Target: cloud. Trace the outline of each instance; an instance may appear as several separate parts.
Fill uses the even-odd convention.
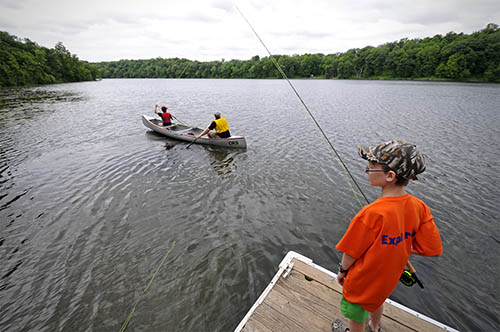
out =
[[[24,4],[28,1],[18,0],[3,0],[0,2],[0,6],[3,8],[8,9],[20,9],[24,7]]]
[[[265,56],[266,52],[235,8],[233,0],[171,0],[167,1],[151,0],[123,0],[119,2],[92,0],[81,2],[57,0],[0,0],[0,29],[23,38],[28,38],[43,46],[52,47],[59,41],[82,59],[90,61],[118,60],[122,58],[139,59],[162,57],[181,57],[195,60],[248,59],[255,55]],[[421,0],[417,2],[405,0],[359,0],[355,1],[333,0],[316,0],[312,2],[293,0],[239,0],[237,5],[251,23],[273,53],[279,54],[328,53],[342,52],[352,48],[378,45],[403,38],[421,38],[451,31],[468,33],[482,29],[489,23],[500,23],[500,7],[497,0]]]
[[[231,13],[234,9],[234,2],[230,0],[216,0],[211,2],[212,3],[212,7],[222,10],[227,13]]]

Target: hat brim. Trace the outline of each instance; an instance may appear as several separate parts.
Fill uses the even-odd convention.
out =
[[[378,163],[379,161],[375,156],[373,152],[374,152],[375,147],[361,146],[359,146],[357,147],[359,156],[364,159],[369,161]]]

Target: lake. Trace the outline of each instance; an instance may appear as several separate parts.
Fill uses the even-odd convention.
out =
[[[135,306],[127,331],[232,331],[270,281],[284,255],[292,249],[335,272],[341,254],[334,248],[360,207],[341,167],[294,93],[284,80],[115,79],[111,80],[0,90],[0,289],[0,331],[119,331]],[[413,257],[411,261],[426,288],[398,286],[390,298],[456,329],[467,331],[499,331],[500,323],[498,255],[500,251],[499,192],[500,85],[392,81],[293,80],[293,84],[371,202],[379,196],[379,189],[370,187],[364,172],[367,163],[357,156],[356,145],[374,145],[395,138],[416,144],[426,157],[428,170],[406,189],[429,204],[442,237],[444,253],[438,258]],[[165,104],[179,120],[206,128],[217,111],[227,118],[233,135],[246,135],[248,150],[230,150],[177,142],[153,133],[141,124],[141,114],[152,114],[155,103]],[[171,250],[147,291],[143,292],[169,250]]]

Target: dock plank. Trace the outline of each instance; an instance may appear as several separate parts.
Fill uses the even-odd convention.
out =
[[[347,319],[340,313],[340,302],[342,294],[342,288],[332,273],[294,257],[289,263],[293,263],[293,268],[287,276],[281,275],[260,305],[256,306],[251,315],[240,330],[247,332],[286,332],[321,331],[330,332],[332,323],[337,317],[347,323]],[[418,315],[413,314],[389,303],[385,303],[382,324],[383,332],[440,332],[445,331],[441,327],[423,319]]]
[[[265,325],[264,321],[257,316],[259,315],[255,316],[252,316],[245,325],[243,329],[242,328],[242,332],[273,332],[269,327]]]
[[[308,330],[323,331],[331,331],[331,319],[326,315],[320,313],[314,302],[304,302],[302,297],[296,292],[287,287],[282,287],[281,285],[277,285],[274,290],[273,296],[276,298],[280,298],[281,301],[288,301],[285,309],[287,311],[289,319],[300,320],[301,324]]]
[[[385,330],[389,331],[393,328],[397,331],[402,331],[406,329],[409,331],[427,331],[431,332],[444,330],[437,326],[419,318],[401,309],[386,303],[384,307],[384,313],[382,323],[384,326]],[[295,270],[299,271],[309,278],[313,279],[329,288],[334,289],[342,295],[342,288],[334,278],[297,259],[293,259],[294,267]]]
[[[338,283],[336,279],[329,275],[295,258],[291,260],[294,265],[294,269],[300,272],[309,278],[315,280],[320,283],[329,288],[336,291],[342,295],[342,287]]]
[[[304,331],[308,328],[312,328],[315,330],[321,330],[321,326],[323,325],[322,318],[314,313],[310,308],[296,298],[291,296],[290,292],[283,292],[283,289],[278,286],[274,288],[268,297],[268,303],[278,310],[286,314],[286,319],[296,322],[296,324],[301,326]]]
[[[281,332],[296,331],[307,331],[308,327],[303,324],[295,318],[290,316],[290,311],[285,308],[276,307],[275,303],[267,300],[261,304],[253,314],[252,317],[253,318],[264,326],[265,326],[265,329],[259,329],[257,324],[252,325],[250,319],[243,329],[243,331],[252,331],[256,332],[265,331]]]
[[[311,308],[320,315],[331,320],[332,316],[340,314],[340,310],[339,306],[341,294],[319,283],[315,280],[308,281],[303,274],[297,271],[292,271],[292,273],[287,277],[286,282],[279,282],[275,287],[287,294],[291,294],[296,300]]]
[[[319,276],[312,271],[307,265],[300,265],[301,261],[287,278],[286,282],[282,282],[278,283],[279,287],[289,287],[291,293],[296,292],[302,296],[295,296],[293,300],[301,303],[317,315],[317,319],[320,318],[326,321],[327,331],[331,331],[331,324],[337,317],[347,323],[347,319],[340,313],[341,288],[336,279],[328,278],[325,276],[321,276],[322,283],[312,278]],[[413,332],[417,330],[401,324],[397,321],[392,319],[388,320],[383,319],[384,331]],[[301,269],[306,271],[306,275],[299,271]],[[327,283],[330,287],[325,286]],[[310,280],[306,279],[307,276]]]
[[[444,331],[443,329],[427,321],[421,319],[403,310],[392,305],[386,303],[384,306],[384,311],[382,324],[389,321],[395,321],[401,326],[405,326],[415,331],[438,332]]]

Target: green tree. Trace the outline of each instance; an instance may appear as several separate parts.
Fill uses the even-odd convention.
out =
[[[276,55],[274,57],[288,77],[308,77],[312,75],[330,78],[403,78],[410,79],[435,77],[456,80],[497,81],[496,75],[500,61],[500,33],[498,24],[490,23],[483,30],[468,34],[449,32],[445,36],[439,35],[422,39],[402,39],[375,47],[368,46],[360,49],[351,49],[343,53],[330,54]],[[162,77],[223,78],[280,78],[281,76],[269,57],[255,56],[248,60],[242,60],[195,62],[184,59],[165,59],[159,58],[148,60],[123,60],[115,62],[104,62],[95,64],[102,72],[103,77]],[[72,72],[64,66],[66,58],[56,59],[49,51],[45,62],[37,55],[39,67],[62,67],[62,70],[54,70],[53,76],[59,81],[58,72]],[[57,46],[57,53],[68,53],[62,44]],[[33,69],[38,65],[25,59]],[[22,78],[23,73],[19,72],[16,76]],[[80,75],[87,75],[80,71]],[[188,69],[184,71],[188,63]]]
[[[327,78],[333,78],[338,76],[337,67],[338,69],[338,58],[336,54],[332,54],[324,56],[323,58],[320,66],[322,75],[326,77]]]
[[[20,39],[5,32],[0,32],[0,86],[10,86],[53,83],[60,82],[89,80],[94,79],[99,75],[99,69],[95,66],[83,61],[79,61],[77,57],[69,52],[61,42],[57,43],[53,49],[48,49],[40,46],[28,39]]]
[[[349,78],[354,76],[354,67],[353,62],[351,57],[344,55],[339,58],[338,63],[337,69],[338,71],[338,77],[341,78]]]

